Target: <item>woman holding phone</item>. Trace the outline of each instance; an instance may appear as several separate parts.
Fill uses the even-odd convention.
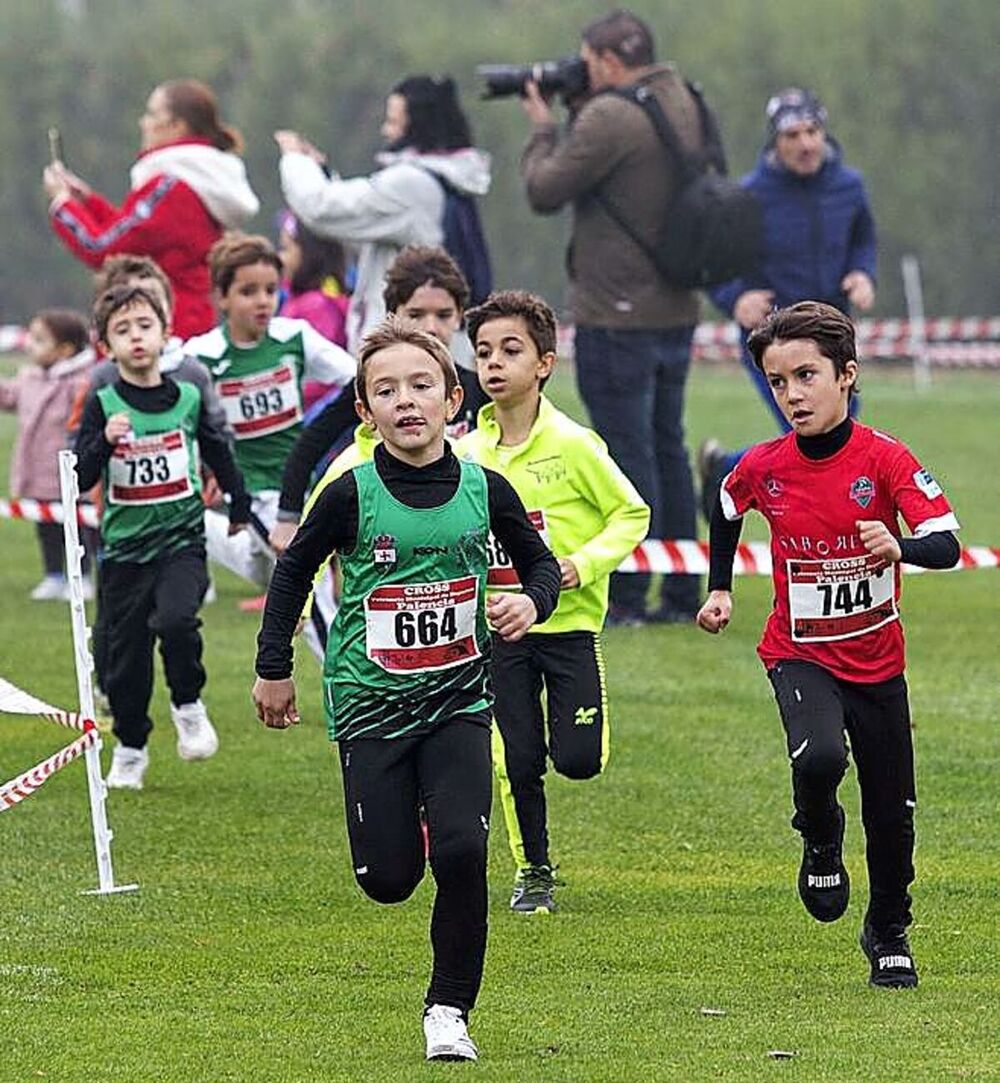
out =
[[[152,91],[140,120],[141,151],[130,172],[131,190],[120,207],[114,205],[65,167],[61,159],[54,160],[44,171],[43,183],[50,200],[50,220],[54,231],[77,258],[97,270],[110,255],[125,253],[154,258],[169,278],[175,294],[174,333],[184,339],[211,329],[215,325],[206,255],[225,229],[237,228],[258,212],[259,202],[248,182],[240,154],[243,144],[239,132],[219,119],[217,99],[211,89],[199,80],[183,79],[164,82]]]

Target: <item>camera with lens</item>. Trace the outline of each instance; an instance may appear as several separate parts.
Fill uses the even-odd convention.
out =
[[[576,54],[558,59],[541,61],[526,65],[486,64],[477,66],[477,75],[484,80],[485,86],[481,97],[487,100],[523,94],[527,81],[536,82],[543,97],[559,94],[565,102],[586,93],[589,87],[588,72],[585,62]]]

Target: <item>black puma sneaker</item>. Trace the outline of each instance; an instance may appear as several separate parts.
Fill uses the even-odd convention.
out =
[[[900,926],[889,926],[884,930],[876,930],[868,923],[863,927],[860,937],[860,945],[871,965],[869,983],[872,987],[893,988],[912,988],[918,985],[918,976],[912,953],[904,929]]]
[[[805,837],[803,848],[803,856],[798,878],[798,891],[807,911],[818,921],[831,922],[839,918],[845,911],[849,902],[850,886],[849,876],[842,860],[842,847],[845,825],[844,809],[837,807],[838,827],[834,841],[818,844]]]

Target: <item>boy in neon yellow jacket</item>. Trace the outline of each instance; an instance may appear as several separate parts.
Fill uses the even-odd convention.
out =
[[[600,774],[608,758],[608,724],[604,666],[599,637],[607,613],[609,575],[646,535],[651,512],[622,470],[614,463],[600,437],[556,409],[541,391],[555,363],[556,323],[552,310],[541,298],[519,290],[494,293],[482,305],[466,314],[468,330],[475,349],[480,384],[492,401],[480,411],[477,428],[457,442],[455,454],[502,473],[522,499],[531,519],[559,561],[562,576],[560,602],[551,617],[516,644],[507,644],[494,635],[492,671],[495,696],[494,758],[511,848],[518,868],[510,907],[528,913],[553,910],[554,876],[549,853],[543,778],[548,753],[556,770],[567,778],[584,779]],[[492,539],[488,585],[509,590],[518,584],[509,556]],[[542,706],[543,685],[547,701],[547,728]]]

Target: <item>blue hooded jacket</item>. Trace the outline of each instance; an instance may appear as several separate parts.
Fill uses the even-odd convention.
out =
[[[771,149],[764,150],[754,170],[742,178],[740,184],[756,194],[763,213],[762,257],[755,272],[710,290],[711,300],[730,316],[739,296],[748,289],[773,289],[775,305],[783,307],[801,300],[821,300],[847,312],[850,305],[839,284],[848,272],[859,269],[876,281],[876,239],[874,223],[861,173],[842,164],[840,146],[827,136],[828,156],[818,172],[803,178],[782,166]]]

